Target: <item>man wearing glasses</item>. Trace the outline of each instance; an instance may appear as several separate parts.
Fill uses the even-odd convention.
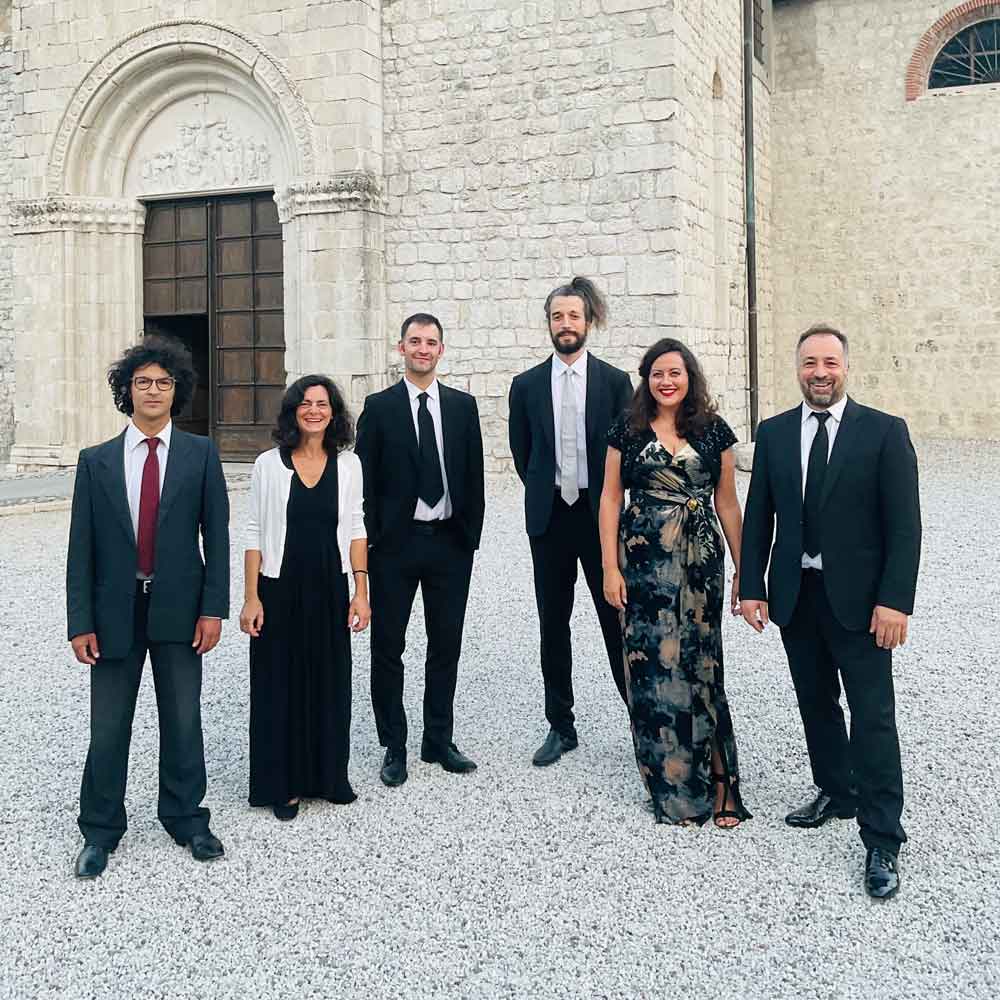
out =
[[[107,376],[117,408],[132,418],[121,435],[81,452],[75,481],[67,564],[68,635],[77,661],[90,667],[90,744],[82,781],[79,826],[86,842],[75,864],[78,878],[101,876],[127,825],[124,801],[132,721],[146,653],[150,655],[158,708],[160,736],[158,818],[170,836],[202,862],[223,856],[223,846],[209,829],[209,811],[200,804],[207,790],[200,708],[202,657],[219,642],[222,619],[228,617],[229,583],[228,497],[219,457],[211,440],[175,429],[170,418],[180,412],[195,390],[195,375],[190,354],[177,341],[148,336],[112,365]]]

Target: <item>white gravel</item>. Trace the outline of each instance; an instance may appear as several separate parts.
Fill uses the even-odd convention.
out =
[[[782,815],[811,792],[802,734],[777,630],[758,638],[739,622],[725,623],[727,673],[752,821],[734,832],[657,827],[644,810],[625,714],[611,682],[589,596],[579,588],[575,635],[579,749],[548,770],[533,769],[529,757],[545,734],[535,613],[519,486],[492,483],[485,542],[476,564],[456,706],[458,745],[480,762],[476,774],[456,777],[418,761],[422,670],[409,668],[410,781],[399,790],[384,789],[368,690],[368,637],[356,641],[352,779],[360,800],[349,807],[310,802],[290,825],[247,805],[248,642],[231,621],[206,665],[203,701],[212,827],[226,845],[226,859],[203,867],[171,842],[155,820],[157,736],[153,688],[146,671],[134,728],[128,801],[131,827],[100,881],[80,884],[71,873],[80,838],[74,820],[89,723],[86,669],[75,664],[64,638],[63,572],[68,512],[15,515],[0,519],[0,613],[3,652],[0,709],[0,920],[0,997],[85,998],[588,998],[607,997],[986,998],[1000,994],[999,799],[993,758],[1000,735],[996,672],[1000,594],[996,561],[1000,444],[933,442],[920,447],[926,548],[911,641],[897,657],[897,699],[907,797],[901,895],[885,905],[868,901],[861,884],[863,850],[852,822],[803,833],[785,828]],[[247,494],[233,493],[234,618],[241,592],[241,531]],[[414,612],[408,663],[421,664],[420,606]]]

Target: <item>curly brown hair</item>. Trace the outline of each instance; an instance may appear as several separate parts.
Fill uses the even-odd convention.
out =
[[[129,348],[108,368],[107,379],[117,410],[130,416],[135,412],[130,388],[135,371],[155,363],[165,370],[175,381],[175,393],[171,409],[172,417],[179,414],[193,394],[197,380],[191,354],[183,343],[173,338],[157,335],[146,335],[139,343]]]
[[[688,439],[704,431],[713,421],[717,412],[717,408],[709,393],[706,379],[697,359],[685,344],[672,338],[663,338],[651,346],[644,354],[639,366],[640,383],[626,411],[631,429],[638,433],[646,431],[657,414],[657,405],[651,394],[648,383],[649,375],[656,361],[663,355],[669,353],[680,353],[688,376],[688,391],[680,406],[676,419],[676,432],[680,438]]]

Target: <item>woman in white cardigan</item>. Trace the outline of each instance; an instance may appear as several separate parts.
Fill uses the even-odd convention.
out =
[[[249,524],[245,555],[245,599],[239,626],[251,636],[250,804],[271,807],[279,820],[295,818],[300,798],[323,798],[345,804],[356,798],[348,778],[351,707],[351,631],[362,631],[370,621],[367,582],[367,547],[362,508],[362,471],[359,459],[350,449],[354,438],[353,422],[338,387],[323,375],[301,377],[285,393],[273,436],[278,446],[256,458],[251,482]],[[349,598],[348,574],[354,577],[354,598]]]

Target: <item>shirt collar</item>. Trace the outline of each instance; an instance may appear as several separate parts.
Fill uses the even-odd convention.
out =
[[[131,419],[126,429],[125,444],[126,451],[130,451],[136,448],[146,440],[146,436],[135,424]],[[157,436],[165,449],[169,450],[172,427],[172,419],[165,426],[158,434]]]
[[[426,389],[421,389],[404,376],[403,382],[407,389],[411,402],[418,399],[420,393],[426,392],[428,397],[436,401],[438,400],[439,391],[438,382],[436,377]]]
[[[801,423],[804,425],[814,412],[828,412],[833,420],[839,425],[843,418],[843,414],[849,397],[845,396],[825,411],[814,410],[803,400],[802,407]]]
[[[570,368],[578,375],[585,376],[587,368],[588,354],[585,349],[572,365],[567,365],[558,354],[553,354],[553,376],[562,376],[565,371]]]

